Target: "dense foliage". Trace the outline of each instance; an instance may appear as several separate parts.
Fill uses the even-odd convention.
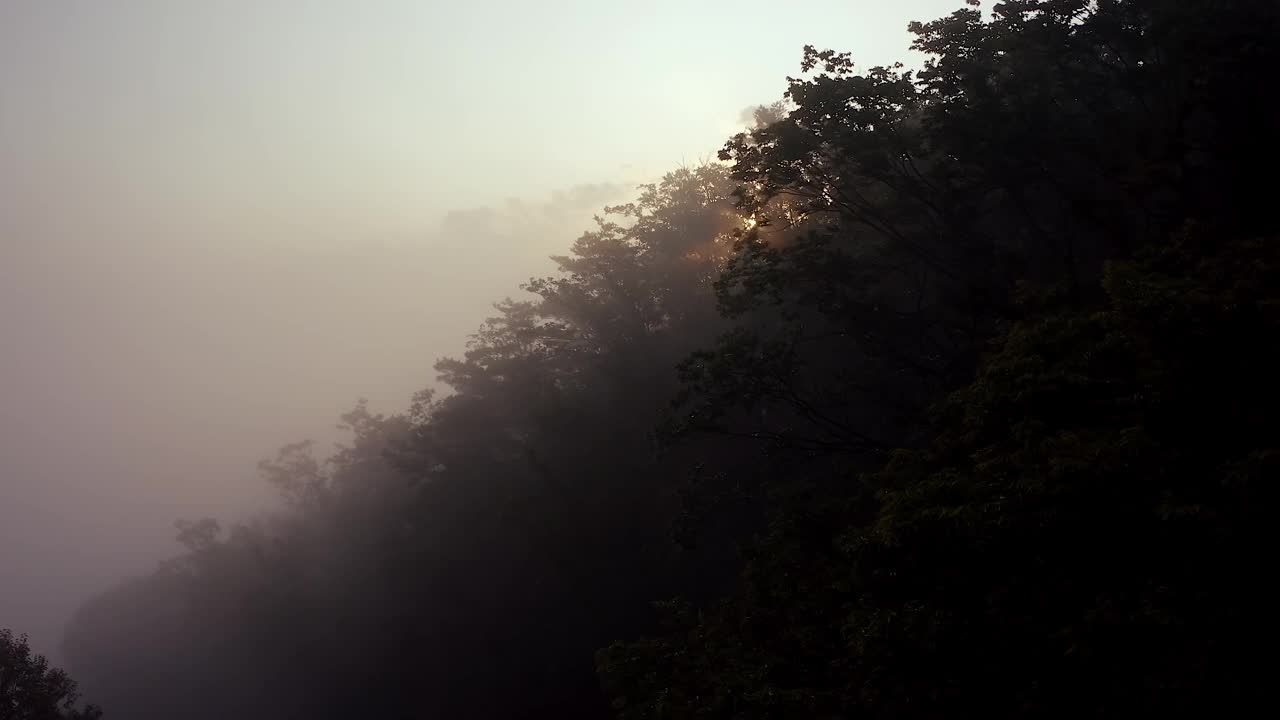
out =
[[[78,706],[77,685],[64,671],[50,667],[45,657],[32,653],[26,636],[15,636],[8,628],[0,629],[0,720],[97,720],[102,715],[94,706]]]
[[[1096,311],[1057,307],[1014,326],[973,381],[938,405],[935,439],[926,449],[898,451],[880,472],[846,477],[843,492],[809,495],[785,508],[754,552],[739,596],[700,613],[683,603],[668,605],[668,633],[602,654],[602,667],[625,717],[816,717],[822,712],[881,717],[1082,717],[1202,716],[1263,706],[1269,686],[1261,664],[1267,645],[1252,629],[1265,612],[1265,510],[1273,499],[1280,449],[1268,414],[1280,391],[1273,369],[1280,358],[1280,256],[1276,242],[1193,237],[1107,269],[1107,303]]]
[[[222,532],[213,520],[181,525],[185,554],[85,605],[67,636],[72,667],[108,710],[130,718],[370,717],[597,718],[697,718],[1218,715],[1262,698],[1263,520],[1278,456],[1268,412],[1280,399],[1277,228],[1265,177],[1280,161],[1271,126],[1280,104],[1267,81],[1280,56],[1280,9],[1270,0],[1013,0],[911,26],[925,67],[857,68],[848,54],[809,47],[782,103],[759,109],[755,128],[728,141],[717,164],[674,172],[605,215],[557,261],[559,274],[526,283],[527,300],[500,302],[463,356],[436,364],[445,393],[421,392],[404,415],[348,414],[352,445],[321,459],[303,442],[261,466],[287,502],[287,511]]]

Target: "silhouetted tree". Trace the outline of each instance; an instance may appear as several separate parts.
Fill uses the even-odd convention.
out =
[[[0,629],[0,720],[96,720],[102,713],[94,706],[77,707],[78,696],[76,683],[63,671],[49,666],[48,661],[42,656],[32,652],[26,636],[15,636],[8,628]]]
[[[720,281],[720,303],[740,326],[687,363],[683,428],[758,437],[789,458],[744,487],[742,476],[726,478],[730,498],[762,505],[769,521],[733,599],[714,604],[663,603],[668,631],[600,654],[602,676],[623,718],[807,717],[828,713],[862,717],[1228,715],[1263,699],[1266,686],[1248,628],[1264,622],[1261,515],[1274,445],[1265,415],[1275,403],[1275,216],[1258,193],[1278,151],[1264,125],[1276,112],[1274,95],[1257,96],[1280,52],[1280,9],[1274,3],[1029,1],[999,3],[987,19],[974,8],[913,28],[917,48],[932,55],[918,77],[894,67],[856,73],[848,55],[807,48],[803,65],[813,76],[792,81],[786,116],[731,141],[723,154],[741,183],[740,204],[754,222]],[[895,427],[879,413],[898,408],[906,422]],[[946,397],[929,426],[923,408]],[[836,454],[850,461],[818,465],[812,458]],[[1266,109],[1246,110],[1243,98],[1257,99]],[[712,508],[727,495],[711,486]]]

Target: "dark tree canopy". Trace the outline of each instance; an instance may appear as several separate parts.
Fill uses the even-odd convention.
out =
[[[782,102],[758,109],[754,128],[727,141],[718,163],[675,171],[603,215],[518,298],[499,301],[462,356],[437,362],[439,388],[418,393],[407,413],[381,417],[360,404],[342,419],[351,443],[327,458],[298,442],[260,466],[286,508],[225,530],[212,519],[178,525],[186,553],[86,604],[67,633],[73,670],[107,709],[127,718],[494,718],[1115,717],[1228,715],[1265,698],[1263,529],[1278,457],[1275,436],[1280,223],[1269,201],[1280,150],[1271,127],[1280,110],[1271,75],[1280,61],[1280,6],[1272,0],[1010,0],[910,26],[924,66],[860,68],[849,54],[809,46]]]
[[[1272,504],[1280,450],[1268,414],[1280,396],[1274,369],[1280,358],[1280,255],[1275,240],[1226,241],[1193,233],[1172,245],[1108,267],[1104,282],[1109,299],[1096,311],[1059,307],[1013,326],[971,384],[952,394],[935,410],[935,440],[922,451],[898,450],[880,472],[846,477],[842,493],[810,494],[781,512],[752,556],[740,595],[700,613],[685,604],[668,605],[668,633],[602,653],[600,667],[626,718],[813,717],[822,712],[875,717],[1118,717],[1231,715],[1264,706],[1269,695],[1266,642],[1255,633],[1268,594],[1265,510]]]
[[[76,683],[62,670],[51,667],[45,657],[32,652],[26,636],[15,636],[8,628],[0,628],[0,720],[95,720],[102,715],[94,706],[79,707]]]

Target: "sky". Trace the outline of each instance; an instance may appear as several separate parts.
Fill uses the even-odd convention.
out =
[[[907,22],[936,18],[962,5],[962,0],[722,0],[436,2],[431,0],[0,0],[0,626],[31,634],[34,648],[57,659],[60,630],[78,603],[124,575],[144,572],[174,550],[172,521],[205,516],[233,519],[269,505],[254,464],[282,444],[303,438],[334,439],[336,417],[364,396],[376,412],[400,411],[414,391],[432,384],[434,360],[459,353],[494,301],[518,293],[518,283],[553,269],[546,256],[564,251],[603,205],[629,199],[636,184],[711,157],[741,124],[745,108],[779,99],[806,43],[848,51],[864,66],[911,60]]]

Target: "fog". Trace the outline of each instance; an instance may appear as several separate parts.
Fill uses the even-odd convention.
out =
[[[511,204],[448,214],[417,243],[327,244],[305,249],[264,242],[260,247],[203,245],[141,247],[118,243],[72,247],[51,244],[15,252],[5,269],[3,312],[5,347],[3,434],[3,598],[6,619],[28,629],[50,653],[65,616],[84,594],[126,572],[141,570],[172,550],[172,519],[193,516],[237,517],[265,505],[271,497],[254,472],[255,461],[292,439],[336,439],[335,419],[363,396],[378,410],[400,410],[414,390],[431,384],[435,356],[458,353],[494,299],[508,293],[538,267],[559,228],[585,223],[592,208],[614,197],[620,187],[602,183],[573,189],[537,204]]]
[[[377,412],[400,411],[414,391],[432,385],[436,358],[457,354],[493,304],[531,276],[550,271],[546,256],[564,251],[602,205],[631,199],[635,184],[712,155],[741,122],[742,107],[778,99],[805,43],[854,49],[856,58],[883,63],[902,57],[908,20],[936,16],[958,4],[950,0],[769,2],[378,2],[11,0],[0,4],[0,565],[0,625],[31,634],[35,649],[57,658],[60,631],[76,604],[122,576],[145,571],[174,550],[172,521],[205,516],[240,518],[272,502],[253,465],[283,443],[303,438],[332,441],[336,417],[363,396]]]

